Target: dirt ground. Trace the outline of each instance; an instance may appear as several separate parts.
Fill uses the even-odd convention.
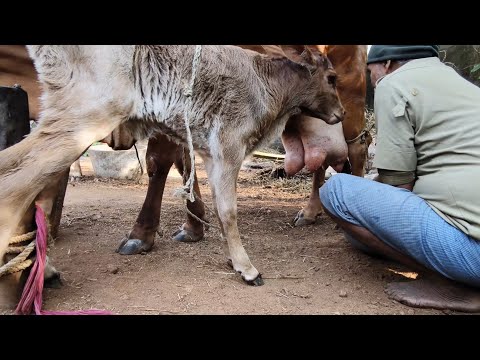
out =
[[[161,229],[163,237],[157,236],[155,245],[151,253],[127,257],[115,253],[116,247],[135,222],[146,193],[147,184],[128,181],[95,179],[91,175],[69,183],[66,195],[60,232],[50,255],[56,267],[62,274],[64,285],[59,289],[46,289],[44,295],[44,309],[53,310],[107,309],[116,314],[404,314],[442,314],[446,312],[410,308],[388,299],[383,290],[387,283],[394,280],[409,280],[399,273],[408,270],[390,262],[371,258],[357,251],[344,241],[341,233],[325,215],[321,216],[315,225],[299,228],[292,227],[291,222],[298,210],[306,203],[311,182],[308,178],[292,180],[273,179],[248,171],[242,171],[238,185],[238,202],[239,228],[245,248],[252,262],[263,275],[266,285],[259,287],[249,286],[226,264],[218,231],[211,228],[201,242],[189,244],[174,242],[170,236],[185,219],[182,201],[173,196],[174,189],[181,185],[181,178],[173,168],[167,182],[161,217]],[[202,194],[207,204],[211,209],[211,196],[203,165],[198,160],[198,173]],[[210,213],[209,220],[217,223]]]

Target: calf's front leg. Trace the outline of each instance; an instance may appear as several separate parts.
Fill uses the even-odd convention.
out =
[[[226,239],[228,246],[228,252],[226,255],[235,271],[239,272],[245,282],[250,285],[254,285],[258,286],[263,285],[263,281],[259,272],[252,264],[242,244],[237,224],[237,204],[236,183],[239,171],[241,167],[241,161],[239,156],[237,161],[233,160],[225,160],[227,156],[220,156],[213,159],[209,158],[204,158],[208,176],[212,190],[212,197],[216,205],[216,210],[221,227],[223,237]]]

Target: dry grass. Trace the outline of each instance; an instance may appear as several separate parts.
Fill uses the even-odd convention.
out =
[[[376,136],[375,117],[374,113],[371,111],[367,109],[365,111],[366,127],[367,129],[371,129],[370,132],[370,134],[374,137]]]
[[[292,177],[287,177],[284,170],[284,165],[283,161],[271,161],[267,162],[263,159],[252,158],[249,163],[256,163],[264,165],[262,169],[254,169],[247,171],[241,171],[238,181],[240,184],[253,185],[268,189],[274,189],[291,193],[308,193],[311,189],[311,183],[312,175],[302,171]]]

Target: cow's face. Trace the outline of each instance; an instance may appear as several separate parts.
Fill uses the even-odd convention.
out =
[[[301,55],[304,59],[303,65],[307,68],[310,74],[308,89],[301,107],[302,112],[306,114],[323,120],[328,124],[335,124],[343,120],[346,112],[342,105],[338,94],[336,85],[337,79],[337,75],[329,59],[324,55],[317,51],[312,51],[305,47]]]

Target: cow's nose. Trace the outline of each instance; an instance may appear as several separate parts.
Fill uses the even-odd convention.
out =
[[[336,113],[333,113],[327,122],[327,123],[332,125],[335,124],[339,123],[339,122],[343,121],[343,115],[340,115]]]
[[[345,119],[346,113],[347,113],[345,109],[343,109],[340,116],[338,116],[336,117],[340,120],[338,121],[343,121]]]
[[[343,111],[340,116],[339,114],[335,113],[334,114],[335,117],[338,121],[339,122],[343,121],[345,117],[346,111]]]

